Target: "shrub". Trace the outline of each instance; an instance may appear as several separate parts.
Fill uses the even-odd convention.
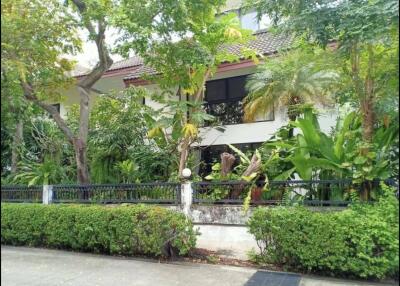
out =
[[[191,222],[182,214],[159,207],[151,207],[143,205],[110,207],[77,205],[53,205],[19,204],[1,203],[1,244],[40,246],[81,251],[125,255],[144,255],[155,256],[186,255],[195,245],[197,234]]]
[[[381,278],[398,275],[399,259],[399,204],[393,193],[387,193],[374,205],[358,204],[340,212],[314,212],[301,206],[293,207],[258,208],[248,222],[249,232],[254,235],[261,252],[252,256],[258,263],[271,263],[283,265],[292,269],[311,272],[322,272],[326,274],[366,278]]]

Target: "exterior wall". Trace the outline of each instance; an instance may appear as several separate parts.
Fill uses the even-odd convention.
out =
[[[274,120],[270,121],[264,121],[249,123],[228,125],[222,126],[225,130],[222,132],[215,128],[209,127],[200,128],[200,133],[202,140],[199,145],[202,146],[232,144],[249,143],[256,143],[263,142],[269,139],[277,129],[286,124],[288,120],[283,109],[274,110]],[[125,86],[123,79],[126,75],[124,72],[120,74],[106,76],[96,83],[94,88],[104,93],[115,91],[123,90]],[[210,80],[220,79],[250,74],[255,72],[256,68],[253,63],[245,63],[241,69],[233,69],[228,65],[220,69]],[[330,110],[321,109],[321,114],[319,120],[321,128],[324,132],[329,132],[334,126],[338,112],[334,109]],[[73,104],[79,104],[79,92],[75,86],[65,92],[65,99],[61,102],[60,111],[62,116],[65,117],[69,106]],[[156,109],[162,108],[162,105],[147,97],[145,100],[146,104]],[[159,91],[159,87],[154,83],[143,86],[153,92]],[[90,107],[92,107],[99,95],[92,91],[90,101]],[[179,100],[178,96],[174,96],[175,100]],[[176,89],[171,92],[177,93]]]
[[[107,93],[113,91],[119,91],[125,88],[123,81],[124,74],[119,76],[109,77],[105,77],[100,80],[94,85],[94,89],[95,89],[103,93]],[[63,118],[66,118],[68,110],[70,106],[75,104],[79,104],[80,100],[79,90],[76,86],[72,86],[72,87],[65,91],[62,100],[58,103],[60,103],[60,113]],[[90,95],[89,108],[92,108],[96,101],[99,96],[99,94],[95,92],[91,92]]]
[[[61,117],[66,118],[69,111],[69,108],[73,105],[79,105],[80,101],[80,97],[78,88],[75,86],[67,90],[61,101],[56,103],[60,103],[60,113]],[[89,108],[92,108],[98,97],[98,94],[97,94],[93,92],[89,94]]]

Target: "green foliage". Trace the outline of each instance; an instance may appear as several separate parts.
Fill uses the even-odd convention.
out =
[[[399,24],[398,1],[390,0],[382,0],[370,1],[366,0],[356,1],[352,0],[336,1],[301,0],[294,3],[290,1],[266,1],[258,0],[254,2],[250,0],[246,3],[256,9],[259,19],[264,13],[269,16],[280,31],[303,38],[312,43],[326,48],[331,41],[335,41],[339,50],[336,70],[341,73],[340,82],[342,86],[337,98],[340,103],[351,102],[361,110],[363,125],[363,140],[370,143],[374,127],[378,118],[385,115],[379,111],[380,102],[389,102],[398,97],[399,75],[398,58],[399,54],[398,39]],[[398,103],[393,109],[398,111]],[[378,113],[379,117],[374,117],[374,113]]]
[[[173,250],[175,255],[186,255],[195,245],[197,232],[193,229],[193,225],[184,215],[159,207],[150,207],[142,205],[132,206],[123,206],[111,208],[100,206],[64,205],[11,204],[1,203],[1,242],[5,244],[35,246],[39,246],[110,254],[131,255],[170,256]]]
[[[67,171],[67,167],[60,165],[57,162],[47,158],[41,163],[25,160],[19,163],[19,171],[16,175],[12,177],[12,181],[14,184],[18,184],[31,186],[36,185],[61,184],[65,184],[73,182],[67,173],[72,173]]]
[[[260,263],[273,263],[283,265],[289,268],[312,272],[319,272],[336,276],[341,275],[365,278],[380,278],[390,277],[398,273],[399,261],[399,204],[394,194],[394,190],[383,185],[384,195],[373,205],[356,204],[348,209],[338,212],[316,212],[300,207],[258,208],[248,222],[249,232],[254,235],[260,248],[260,254],[251,256]]]
[[[360,1],[348,0],[338,2],[311,0],[300,0],[295,3],[274,0],[266,1],[259,0],[255,1],[248,0],[248,4],[251,4],[257,10],[259,18],[263,14],[267,14],[281,29],[301,36],[305,36],[309,39],[325,46],[333,39],[338,41],[345,46],[353,42],[370,42],[385,39],[397,29],[399,21],[398,7],[398,2],[393,0]]]
[[[220,49],[223,44],[244,43],[251,37],[251,31],[241,29],[238,19],[233,14],[225,15],[217,19],[216,15],[217,9],[221,7],[225,1],[218,0],[196,1],[181,0],[177,2],[168,0],[159,1],[148,0],[144,2],[130,1],[122,1],[117,14],[115,16],[115,25],[121,29],[123,33],[120,43],[119,50],[126,54],[130,51],[134,51],[144,58],[146,64],[155,69],[157,73],[163,76],[155,78],[162,88],[169,88],[179,86],[187,93],[192,94],[203,88],[205,75],[209,72],[214,72],[219,63],[226,61],[231,61],[239,60],[239,56],[224,50]],[[251,57],[250,52],[245,50],[247,57]],[[142,10],[146,6],[146,13]]]
[[[143,2],[129,1],[122,1],[120,6],[115,16],[114,23],[123,33],[118,50],[126,55],[133,51],[144,59],[144,63],[152,69],[150,76],[143,77],[157,83],[164,93],[178,89],[175,95],[182,97],[188,95],[194,96],[188,101],[168,102],[168,107],[174,112],[170,118],[153,118],[153,127],[149,132],[149,137],[156,139],[157,144],[168,144],[180,153],[178,164],[178,177],[182,169],[186,167],[191,145],[198,139],[198,129],[204,121],[209,121],[213,118],[205,113],[201,105],[203,98],[206,81],[216,72],[218,65],[224,62],[234,62],[246,57],[258,61],[255,52],[244,47],[239,55],[223,48],[227,45],[236,44],[245,44],[252,38],[250,30],[241,29],[239,21],[233,13],[216,18],[216,12],[226,1],[217,0],[195,1],[182,0],[176,1],[165,0],[159,1],[147,0]],[[172,129],[171,136],[167,135],[166,128]],[[182,113],[182,108],[190,112]],[[146,6],[146,13],[142,10]],[[172,119],[173,123],[166,123]]]
[[[91,117],[88,142],[88,156],[90,163],[91,180],[95,183],[123,183],[146,182],[160,180],[168,180],[174,163],[169,146],[160,144],[155,140],[147,138],[146,133],[154,126],[148,121],[159,114],[148,106],[142,104],[142,99],[151,95],[145,89],[132,87],[125,90],[121,93],[112,93],[99,97],[90,113]],[[69,111],[69,124],[73,129],[77,127],[78,110],[76,106]]]
[[[80,42],[76,32],[76,22],[72,16],[59,1],[52,0],[36,1],[16,0],[18,1],[2,1],[1,10],[3,16],[1,20],[1,31],[4,36],[1,40],[2,74],[14,80],[20,91],[13,94],[17,97],[23,97],[21,83],[28,83],[35,88],[35,96],[41,99],[55,99],[60,98],[60,90],[72,83],[66,72],[73,70],[73,64],[61,55],[73,54],[80,49]]]
[[[361,182],[378,178],[385,179],[391,176],[388,159],[390,155],[389,151],[398,136],[398,125],[393,122],[387,126],[382,125],[376,131],[373,137],[372,143],[367,146],[361,139],[362,133],[360,116],[353,112],[348,113],[345,118],[339,120],[334,134],[330,136],[322,132],[318,124],[317,115],[310,110],[304,112],[303,118],[289,124],[298,128],[302,132],[293,139],[285,138],[284,129],[280,130],[274,138],[264,144],[264,151],[271,160],[272,166],[265,164],[265,172],[276,172],[275,165],[288,164],[282,172],[280,177],[274,177],[285,179],[289,177],[295,172],[304,180],[308,180],[317,176],[321,178],[353,178],[355,182]]]
[[[338,79],[338,74],[333,68],[333,64],[328,62],[332,57],[332,53],[321,49],[313,49],[309,46],[301,45],[300,46],[291,50],[288,52],[282,51],[279,57],[273,58],[258,66],[256,72],[250,76],[246,86],[249,94],[245,99],[245,120],[252,121],[258,115],[265,113],[275,107],[287,107],[287,113],[292,121],[301,113],[301,105],[318,103],[325,105],[332,104],[331,95]],[[321,63],[321,59],[324,59],[324,63]]]
[[[19,146],[20,161],[19,159],[17,173],[9,176],[9,181],[14,184],[32,185],[70,183],[74,182],[74,157],[72,147],[65,140],[63,135],[52,120],[40,114],[35,117],[33,113],[30,122],[25,121],[24,126],[23,143]]]

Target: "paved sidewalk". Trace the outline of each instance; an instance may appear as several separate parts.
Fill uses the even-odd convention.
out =
[[[321,278],[294,274],[262,271],[256,269],[226,266],[185,263],[159,263],[153,260],[147,259],[119,258],[117,257],[33,248],[1,246],[1,285],[10,286],[19,286],[28,285],[32,286],[75,285],[86,286],[91,285],[106,286],[132,285],[187,286],[285,286],[335,286],[344,285],[351,286],[384,285],[395,285],[393,284],[379,284]]]

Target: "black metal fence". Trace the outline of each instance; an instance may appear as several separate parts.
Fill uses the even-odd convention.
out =
[[[218,204],[242,204],[247,196],[250,195],[250,204],[255,205],[273,205],[299,203],[310,206],[347,206],[350,202],[352,193],[359,193],[364,190],[368,190],[368,199],[373,200],[374,196],[378,196],[381,191],[379,179],[365,183],[355,183],[350,180],[317,180],[313,181],[294,180],[290,181],[270,181],[266,187],[264,182],[251,183],[243,181],[209,182],[201,182],[193,183],[193,203]],[[385,184],[397,186],[397,181],[392,180],[385,180]]]
[[[52,203],[141,203],[168,204],[180,204],[180,191],[181,185],[178,183],[142,183],[140,184],[119,184],[113,185],[109,184],[99,185],[54,185]],[[42,186],[31,187],[17,186],[1,186],[1,201],[6,202],[42,202]]]
[[[179,204],[180,200],[180,191],[181,185],[178,183],[143,183],[139,184],[121,184],[111,185],[107,184],[101,185],[57,185],[53,186],[53,203],[71,203],[75,202],[84,203],[146,203],[169,204]]]
[[[28,202],[32,203],[34,202],[41,203],[42,201],[42,186],[34,186],[30,187],[24,186],[1,186],[1,201],[4,202]]]
[[[379,180],[358,184],[348,180],[333,180],[293,181],[270,181],[266,187],[264,182],[251,183],[242,181],[208,182],[192,182],[193,196],[193,203],[216,204],[243,204],[246,197],[250,195],[250,205],[270,205],[300,203],[311,206],[347,206],[350,202],[352,193],[360,193],[364,190],[368,189],[368,199],[373,200],[382,192]],[[158,183],[86,185],[53,185],[53,192],[52,203],[142,203],[165,204],[181,204],[181,183],[174,183],[156,182]],[[39,186],[30,187],[24,186],[1,186],[1,202],[34,202],[41,203],[43,187]],[[385,183],[396,187],[398,196],[398,180],[385,180]]]

